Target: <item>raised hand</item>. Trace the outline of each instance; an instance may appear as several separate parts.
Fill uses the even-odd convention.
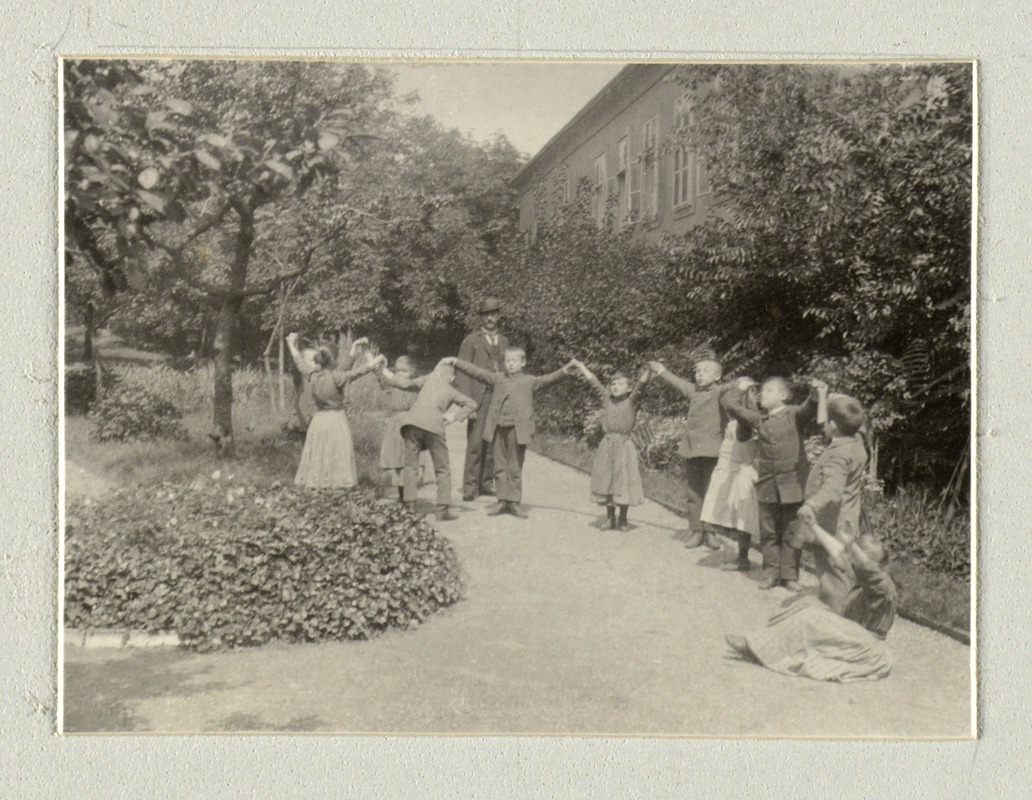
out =
[[[810,380],[810,386],[818,391],[818,392],[825,393],[828,391],[828,384],[824,381],[820,379],[815,379]]]
[[[736,382],[736,387],[740,390],[745,391],[752,387],[757,385],[755,381],[748,377],[744,376],[739,378]]]
[[[369,346],[369,341],[367,337],[361,337],[353,342],[350,349],[350,356],[357,357],[360,352],[365,348]]]
[[[666,370],[665,366],[661,362],[657,361],[650,361],[648,366],[653,375],[657,376]]]

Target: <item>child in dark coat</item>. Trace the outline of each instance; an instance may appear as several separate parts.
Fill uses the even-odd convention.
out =
[[[694,382],[688,381],[669,372],[663,364],[655,361],[649,364],[653,374],[673,388],[689,401],[688,416],[685,430],[678,451],[683,460],[686,485],[686,502],[691,528],[686,547],[694,548],[705,542],[711,549],[719,549],[720,545],[714,532],[701,521],[702,505],[719,457],[727,415],[720,402],[720,398],[729,387],[718,383],[722,375],[722,365],[715,360],[707,358],[695,363]]]
[[[809,467],[803,443],[803,428],[816,418],[818,389],[827,385],[820,381],[811,382],[812,389],[803,405],[789,405],[790,390],[786,379],[776,376],[767,379],[759,391],[759,410],[750,408],[746,402],[746,390],[756,382],[744,377],[727,394],[724,404],[731,416],[757,433],[756,487],[759,506],[760,542],[766,575],[759,585],[760,589],[769,589],[781,584],[792,591],[799,591],[798,579],[800,551],[794,544],[793,529],[797,513],[802,503]]]
[[[536,391],[547,387],[566,377],[576,369],[572,361],[561,369],[543,376],[525,375],[526,356],[524,349],[509,347],[504,354],[504,374],[493,373],[462,360],[450,357],[441,361],[493,387],[490,405],[486,412],[483,437],[485,442],[491,442],[494,460],[497,503],[488,513],[496,516],[507,512],[524,519],[529,515],[522,505],[522,472],[525,450],[535,431],[533,420],[533,396]]]

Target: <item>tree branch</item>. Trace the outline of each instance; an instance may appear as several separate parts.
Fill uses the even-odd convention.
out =
[[[310,269],[312,262],[312,256],[319,247],[327,243],[323,240],[308,248],[302,259],[302,265],[296,269],[276,276],[256,287],[239,292],[234,296],[242,299],[253,296],[267,294],[273,291],[283,283],[294,279],[298,279]],[[274,254],[272,258],[282,267],[282,263]]]
[[[172,246],[160,241],[149,234],[144,226],[140,226],[140,237],[151,247],[162,251],[169,257],[176,275],[182,280],[196,289],[217,297],[224,297],[227,290],[202,280],[190,274],[183,260],[183,251],[193,242],[221,222],[233,205],[228,199],[213,215],[198,225],[178,246]]]

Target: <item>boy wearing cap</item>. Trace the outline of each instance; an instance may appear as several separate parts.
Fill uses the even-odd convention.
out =
[[[464,374],[458,374],[456,378],[456,386],[461,393],[475,401],[481,411],[470,416],[467,423],[467,439],[462,492],[464,501],[474,500],[480,494],[492,494],[492,480],[494,469],[491,444],[483,438],[487,410],[491,405],[493,384],[482,382]],[[503,370],[504,354],[509,345],[507,338],[499,332],[500,300],[492,296],[483,299],[478,308],[480,329],[468,335],[461,344],[458,357],[463,361],[490,372],[500,374]]]
[[[722,365],[713,358],[704,358],[695,363],[693,383],[669,372],[661,362],[653,361],[649,365],[654,375],[676,390],[689,401],[686,427],[677,451],[683,460],[687,490],[686,503],[690,522],[691,532],[685,547],[694,548],[705,542],[710,549],[719,549],[720,545],[714,532],[701,521],[701,509],[719,454],[727,421],[727,413],[720,401],[721,395],[731,387],[719,384],[722,373]]]

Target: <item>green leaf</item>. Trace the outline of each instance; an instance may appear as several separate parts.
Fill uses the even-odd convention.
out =
[[[175,99],[168,99],[165,103],[166,107],[173,112],[185,116],[191,116],[193,113],[193,108],[192,104],[186,101]]]
[[[168,201],[164,196],[159,193],[143,190],[135,192],[139,198],[151,208],[159,213],[164,213]]]
[[[199,162],[210,169],[217,171],[221,169],[221,165],[220,161],[208,152],[204,150],[199,149],[194,151],[195,156]]]
[[[294,172],[290,166],[281,161],[270,159],[263,162],[264,166],[288,180],[292,180],[294,176]]]
[[[156,168],[148,167],[139,173],[137,179],[141,187],[146,190],[152,189],[158,182],[160,177],[160,173]]]
[[[319,149],[324,151],[332,149],[338,146],[341,140],[341,137],[335,133],[329,132],[324,132],[319,135],[317,142]]]

